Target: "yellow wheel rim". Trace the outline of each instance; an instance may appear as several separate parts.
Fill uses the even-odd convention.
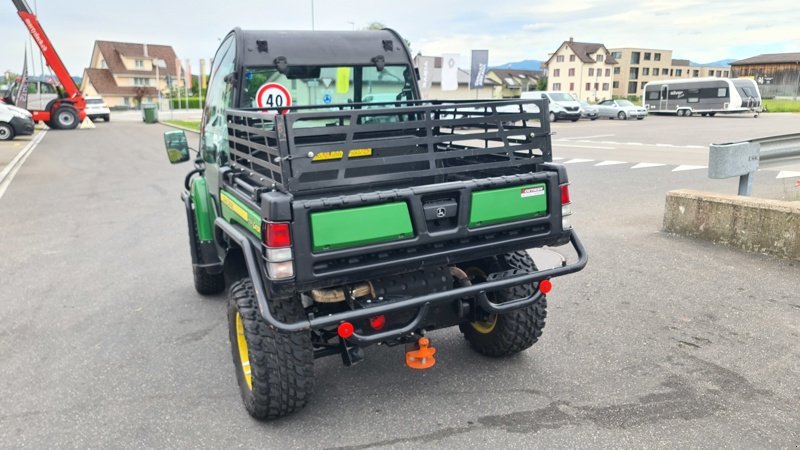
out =
[[[497,315],[492,315],[484,321],[478,321],[470,322],[470,324],[475,331],[482,334],[489,334],[495,329],[497,322]],[[487,277],[485,273],[481,269],[474,267],[470,267],[465,271],[472,282],[485,282]]]
[[[252,390],[252,381],[251,370],[248,347],[244,332],[243,322],[240,314],[237,311],[236,318],[236,325],[237,343],[240,360],[241,368],[245,378],[248,388]]]
[[[487,321],[475,322],[470,323],[474,330],[482,334],[487,334],[491,333],[494,329],[497,323],[497,315],[492,315]]]

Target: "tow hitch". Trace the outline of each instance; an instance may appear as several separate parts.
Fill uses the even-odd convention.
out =
[[[436,349],[430,345],[429,339],[423,337],[415,344],[410,344],[407,346],[406,359],[406,363],[410,368],[417,369],[427,369],[434,366],[436,362],[434,356]]]

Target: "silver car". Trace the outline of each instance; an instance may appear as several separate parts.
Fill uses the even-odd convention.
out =
[[[647,110],[640,106],[637,106],[627,100],[606,100],[601,102],[597,105],[598,109],[599,117],[607,117],[613,119],[625,120],[629,118],[636,118],[638,121],[644,119],[647,115]]]
[[[581,107],[581,118],[587,118],[591,120],[596,120],[598,117],[598,109],[597,105],[592,105],[584,101],[580,101]]]

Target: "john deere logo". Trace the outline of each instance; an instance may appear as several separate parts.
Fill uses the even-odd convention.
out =
[[[438,207],[440,208],[437,208],[436,213],[437,218],[443,218],[446,216],[447,212],[446,208],[442,207]]]

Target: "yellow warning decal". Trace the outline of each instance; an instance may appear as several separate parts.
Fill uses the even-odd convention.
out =
[[[317,154],[313,157],[312,161],[324,161],[328,160],[341,159],[345,153],[342,151],[331,151],[329,152],[321,152]]]
[[[361,149],[353,149],[349,151],[348,156],[349,158],[353,158],[362,157],[372,156],[372,148],[363,148]]]

